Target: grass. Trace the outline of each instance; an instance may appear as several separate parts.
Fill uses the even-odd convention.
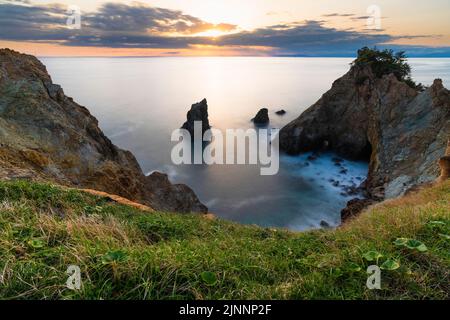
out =
[[[417,194],[378,205],[338,230],[321,230],[302,233],[240,225],[218,219],[212,220],[200,216],[163,213],[147,213],[75,190],[69,190],[53,185],[17,181],[0,183],[0,299],[449,299],[450,236],[450,182],[424,190]],[[396,270],[382,270],[382,290],[367,290],[367,266],[375,264],[382,265],[388,260],[400,264]],[[69,290],[65,284],[68,277],[66,271],[69,265],[79,265],[82,275],[82,286],[80,291]],[[398,237],[416,240],[425,245],[425,250],[393,244]],[[366,261],[372,251],[383,256],[376,261]],[[397,264],[384,264],[393,268]]]

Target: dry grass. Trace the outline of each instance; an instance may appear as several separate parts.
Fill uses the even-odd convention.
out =
[[[450,233],[450,180],[402,198],[385,202],[371,208],[360,216],[337,230],[322,230],[302,233],[234,224],[217,218],[211,219],[202,216],[147,212],[113,202],[106,198],[56,186],[18,181],[19,182],[0,182],[0,273],[5,280],[0,293],[0,298],[43,299],[375,299],[449,299]],[[371,263],[381,265],[389,259],[397,261],[401,266],[396,270],[383,270],[381,291],[372,291],[364,287],[367,279],[366,269]],[[83,277],[82,291],[71,291],[65,287],[67,265],[80,265]],[[410,238],[424,243],[428,249],[424,252],[397,246],[393,243],[398,238]],[[370,251],[378,251],[382,256],[379,261],[367,261],[363,255]]]

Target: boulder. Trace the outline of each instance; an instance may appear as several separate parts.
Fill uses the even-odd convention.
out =
[[[280,116],[285,115],[287,112],[283,109],[276,112],[276,114]]]
[[[166,174],[158,172],[153,172],[152,174],[146,177],[146,187],[150,192],[152,198],[160,203],[159,210],[175,212],[189,213],[190,212],[197,212],[208,213],[208,208],[199,201],[199,200],[191,188],[183,184],[172,184]]]
[[[270,121],[269,117],[268,110],[267,108],[263,108],[259,110],[257,114],[252,120],[255,124],[260,125],[265,125],[269,123]]]
[[[326,221],[324,220],[323,219],[320,223],[321,228],[328,229],[332,228],[331,225]]]
[[[107,138],[99,127],[98,122],[85,107],[81,106],[65,95],[61,87],[53,83],[45,67],[37,58],[7,49],[0,49],[0,139],[2,147],[0,149],[0,179],[29,179],[50,181],[67,186],[101,191],[146,205],[156,210],[206,213],[207,209],[198,199],[189,187],[181,185],[172,185],[166,177],[158,179],[144,175],[136,159],[131,152],[118,148]]]

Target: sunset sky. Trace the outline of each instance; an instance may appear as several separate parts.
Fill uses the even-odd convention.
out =
[[[406,50],[410,56],[441,56],[450,57],[450,1],[446,0],[395,0],[362,1],[342,0],[184,0],[110,1],[74,0],[10,1],[0,0],[0,47],[6,47],[41,56],[225,56],[229,55],[262,56],[353,56],[358,48],[365,46],[389,47],[398,50]],[[67,25],[68,7],[75,5],[81,9],[81,29]]]

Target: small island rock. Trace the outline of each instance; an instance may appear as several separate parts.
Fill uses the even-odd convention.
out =
[[[264,125],[269,123],[270,121],[269,117],[268,110],[267,108],[263,108],[261,109],[260,109],[256,116],[252,120],[255,124]]]
[[[194,124],[197,120],[202,122],[202,134],[211,128],[209,123],[208,114],[208,108],[207,101],[208,100],[204,99],[200,102],[192,105],[190,110],[187,114],[187,121],[183,124],[182,129],[185,129],[189,131],[192,137],[194,137]]]

